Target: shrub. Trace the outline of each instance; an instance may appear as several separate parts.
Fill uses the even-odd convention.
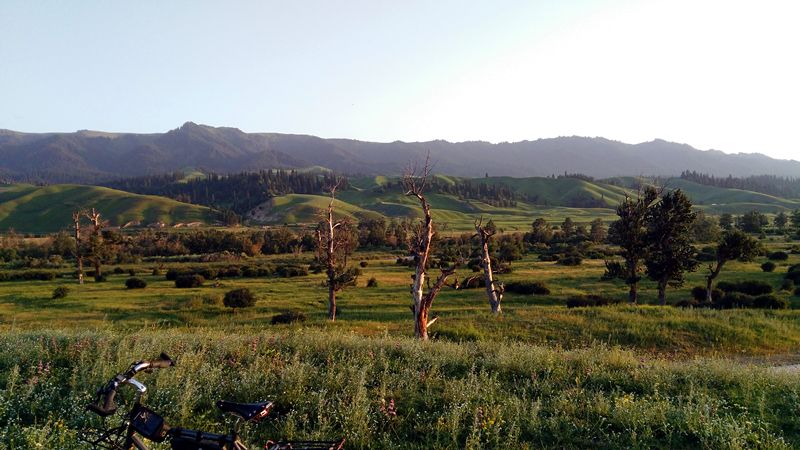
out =
[[[95,282],[106,282],[107,280],[107,275],[105,274],[101,274],[99,275],[95,275],[94,278]]]
[[[778,298],[773,295],[763,295],[755,298],[753,302],[753,308],[770,309],[787,309],[789,305],[788,301],[784,299]]]
[[[762,271],[767,272],[772,272],[776,269],[776,265],[773,261],[768,261],[764,263],[761,266]]]
[[[362,260],[361,262],[360,260],[359,266],[362,268],[366,268],[368,265],[368,261]]]
[[[569,308],[581,307],[585,307],[606,306],[614,303],[618,303],[618,301],[613,300],[603,297],[596,295],[587,295],[583,296],[573,296],[567,299],[566,306]]]
[[[128,272],[129,276],[133,277],[134,276],[135,276],[137,272],[136,271],[135,269],[129,269]]]
[[[287,278],[289,277],[304,276],[308,276],[308,270],[306,267],[294,265],[283,265],[276,268],[275,274],[278,276]]]
[[[288,324],[296,322],[303,322],[306,320],[306,316],[304,313],[300,312],[289,311],[273,316],[271,320],[271,325],[282,324]]]
[[[0,281],[28,281],[32,280],[45,281],[51,281],[55,279],[57,275],[55,272],[45,271],[32,271],[15,272],[0,272]]]
[[[795,288],[795,284],[792,280],[788,279],[784,279],[781,285],[780,290],[783,291],[792,292]]]
[[[161,274],[161,270],[158,268],[153,268],[151,274],[154,276],[160,276]]]
[[[800,296],[800,287],[797,287],[794,292],[795,297],[796,296]]]
[[[186,272],[186,271],[173,268],[169,269],[168,269],[165,275],[166,280],[171,281],[175,281],[179,276],[188,274]]]
[[[746,308],[752,307],[755,299],[750,295],[738,292],[730,292],[718,301],[714,302],[714,307],[721,309]]]
[[[246,288],[242,288],[229,291],[225,294],[223,301],[224,306],[231,308],[235,311],[238,308],[251,307],[255,305],[256,298],[250,290]]]
[[[616,279],[625,279],[624,271],[624,267],[621,262],[617,261],[612,261],[606,260],[605,263],[606,270],[605,271],[601,278],[602,281],[608,281]]]
[[[768,254],[768,258],[771,260],[780,261],[784,261],[788,260],[789,256],[789,254],[783,251],[777,251]]]
[[[205,281],[204,277],[200,275],[196,274],[188,274],[184,275],[179,275],[175,280],[175,288],[194,288],[202,286]]]
[[[376,278],[374,276],[367,281],[367,283],[366,287],[370,288],[374,288],[378,287],[378,282]]]
[[[573,255],[571,256],[566,256],[562,258],[560,258],[557,262],[558,264],[566,266],[577,266],[581,264],[582,262],[582,257]]]
[[[773,292],[772,286],[768,283],[757,280],[746,280],[739,283],[722,281],[717,283],[717,287],[726,293],[737,292],[746,294],[752,296],[765,295]]]
[[[251,278],[258,277],[259,275],[258,269],[255,267],[250,266],[246,266],[242,268],[242,276],[245,277]]]
[[[785,279],[790,280],[796,284],[800,284],[800,271],[790,271],[785,275]]]
[[[691,289],[691,293],[692,297],[699,302],[704,302],[706,299],[706,288],[701,286],[697,286]],[[721,299],[724,295],[724,291],[715,287],[712,291],[712,301],[717,301]]]
[[[113,273],[118,275],[121,274],[125,273],[125,270],[120,267],[116,267],[113,269]]]
[[[127,289],[141,289],[146,288],[147,284],[146,281],[140,278],[136,277],[131,277],[126,280],[125,284]]]
[[[219,271],[218,275],[216,276],[230,278],[240,277],[242,276],[242,272],[240,268],[235,266],[232,266]]]
[[[699,306],[699,302],[697,300],[694,299],[690,300],[682,300],[677,302],[672,306],[684,308],[691,307],[697,307]]]
[[[52,299],[58,299],[65,298],[69,294],[70,290],[68,287],[64,286],[60,286],[55,288],[52,294]]]
[[[460,284],[459,289],[474,289],[478,288],[485,287],[485,280],[483,275],[475,275],[473,276],[469,276],[464,279]]]
[[[506,284],[505,287],[506,292],[511,292],[524,295],[549,295],[551,292],[545,283],[540,281],[523,281],[521,282],[511,282]]]
[[[221,294],[215,293],[211,294],[207,294],[200,297],[202,303],[206,305],[222,305],[224,297]]]

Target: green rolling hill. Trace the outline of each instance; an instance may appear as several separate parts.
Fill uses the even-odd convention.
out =
[[[636,182],[635,178],[616,178],[607,182],[568,178],[554,178],[534,177],[527,178],[495,177],[471,179],[436,175],[436,179],[441,185],[467,181],[474,183],[505,184],[527,201],[517,201],[516,207],[496,207],[477,200],[460,198],[450,194],[430,193],[428,199],[434,211],[434,219],[440,223],[446,223],[452,230],[469,230],[475,218],[482,216],[490,217],[507,229],[527,229],[534,218],[542,217],[552,222],[558,222],[568,216],[579,222],[587,222],[597,217],[609,221],[615,219],[614,208]],[[374,217],[399,218],[413,218],[422,215],[417,201],[403,195],[396,183],[398,179],[380,176],[350,179],[350,189],[337,193],[337,209],[342,215],[357,219]],[[730,213],[739,214],[754,210],[767,213],[800,209],[800,201],[775,197],[755,192],[706,186],[680,179],[671,179],[666,184],[667,189],[681,189],[688,194],[698,208],[712,214]],[[327,206],[327,198],[323,196],[293,194],[274,198],[262,208],[261,221],[271,223],[301,223],[316,221],[317,211]],[[387,187],[389,183],[395,183],[391,188]]]
[[[97,208],[112,226],[120,226],[130,221],[140,221],[144,224],[160,221],[168,224],[198,222],[210,223],[212,216],[212,209],[205,207],[183,203],[162,197],[139,195],[102,187],[78,185],[64,185],[38,186],[18,184],[14,185],[0,185],[0,232],[12,228],[20,232],[54,232],[68,227],[71,222],[71,212],[79,208]]]
[[[479,216],[490,217],[503,228],[510,230],[526,230],[534,218],[542,217],[554,223],[559,222],[568,216],[579,222],[588,222],[595,218],[611,221],[615,219],[614,208],[637,181],[632,177],[593,181],[576,178],[553,178],[539,177],[519,178],[505,177],[465,178],[436,175],[436,182],[442,191],[429,190],[428,199],[434,212],[434,218],[440,225],[453,230],[470,230],[473,222]],[[140,195],[102,187],[75,185],[57,185],[42,187],[21,184],[0,186],[0,231],[11,228],[25,232],[51,232],[68,227],[71,211],[81,206],[98,208],[112,225],[121,225],[132,220],[148,223],[160,221],[168,224],[211,221],[212,209],[179,202],[162,197]],[[356,221],[375,218],[397,219],[421,217],[419,203],[401,193],[397,177],[376,176],[349,179],[350,187],[337,193],[336,214]],[[782,198],[749,191],[708,186],[677,178],[663,182],[667,189],[683,189],[698,208],[715,215],[724,213],[741,214],[754,210],[767,213],[800,209],[800,200]],[[326,208],[329,200],[325,195],[289,194],[271,198],[245,215],[253,224],[313,223],[319,219],[319,211]],[[517,197],[514,206],[496,206],[477,200],[446,193],[449,188],[466,181],[472,184],[506,185]]]

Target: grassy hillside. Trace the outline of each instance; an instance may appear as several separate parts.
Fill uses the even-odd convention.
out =
[[[0,230],[14,229],[23,232],[54,232],[69,226],[71,219],[71,212],[79,208],[97,208],[112,226],[122,225],[129,221],[136,220],[146,223],[162,221],[168,224],[183,222],[209,222],[211,218],[211,210],[205,207],[183,203],[161,197],[139,195],[102,187],[75,185],[55,185],[42,187],[29,185],[0,185]]]
[[[460,198],[454,195],[430,192],[428,196],[436,221],[447,224],[453,230],[469,230],[474,219],[480,215],[491,216],[494,221],[506,229],[526,229],[534,217],[543,217],[552,222],[559,222],[568,216],[580,222],[588,222],[595,218],[614,220],[614,207],[621,202],[631,186],[638,182],[633,177],[613,179],[608,182],[590,181],[574,178],[555,178],[533,177],[526,178],[494,177],[471,179],[436,175],[436,181],[442,186],[470,180],[473,185],[481,183],[506,185],[526,201],[518,201],[515,207],[496,207],[477,200]],[[338,193],[338,205],[343,215],[354,217],[412,218],[421,216],[420,207],[414,199],[405,196],[396,185],[398,178],[378,177],[364,177],[350,180],[350,189]],[[799,209],[800,202],[749,191],[720,188],[702,185],[682,179],[672,179],[665,184],[668,189],[682,189],[693,201],[698,208],[713,214],[729,213],[740,214],[754,210],[769,213]],[[317,210],[328,205],[325,197],[310,195],[288,195],[273,199],[267,221],[275,223],[313,221]],[[593,208],[575,207],[588,204],[602,206]],[[396,183],[388,188],[390,182]]]

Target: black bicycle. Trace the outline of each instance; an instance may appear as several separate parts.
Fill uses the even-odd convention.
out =
[[[218,434],[178,427],[170,427],[160,415],[142,404],[142,397],[147,391],[146,386],[134,378],[140,372],[150,373],[154,369],[172,367],[176,363],[163,352],[158,359],[150,361],[143,360],[132,363],[126,371],[116,375],[106,384],[97,391],[96,402],[87,405],[87,409],[99,415],[103,421],[103,428],[87,430],[79,434],[79,439],[97,449],[122,450],[150,450],[141,438],[159,443],[167,441],[173,450],[248,450],[237,433],[241,422],[259,423],[268,416],[274,403],[268,401],[253,403],[238,403],[221,400],[215,403],[219,409],[236,417],[234,428],[227,434]],[[264,448],[268,450],[341,450],[344,445],[344,439],[337,441],[268,441]],[[118,409],[115,399],[118,389],[124,385],[132,386],[136,390],[130,411],[124,414],[120,426],[105,428],[106,418],[115,414]]]

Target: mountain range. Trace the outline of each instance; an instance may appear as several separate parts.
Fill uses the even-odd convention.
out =
[[[483,175],[525,177],[565,173],[580,173],[599,178],[627,175],[673,176],[689,169],[718,176],[744,176],[761,174],[800,177],[800,162],[793,160],[779,160],[757,153],[728,154],[714,150],[702,151],[688,145],[659,140],[636,144],[628,144],[603,138],[563,137],[497,144],[479,141],[453,143],[445,141],[377,143],[347,139],[329,139],[306,135],[267,133],[246,133],[236,128],[207,126],[189,122],[165,133],[146,134],[101,132],[84,130],[72,133],[26,133],[0,129],[0,180],[58,183],[90,183],[122,177],[171,172],[191,167],[207,172],[226,173],[272,168],[303,168],[319,166],[343,173],[370,175],[398,175],[410,161],[423,159],[429,150],[435,172],[457,176],[474,177]]]

